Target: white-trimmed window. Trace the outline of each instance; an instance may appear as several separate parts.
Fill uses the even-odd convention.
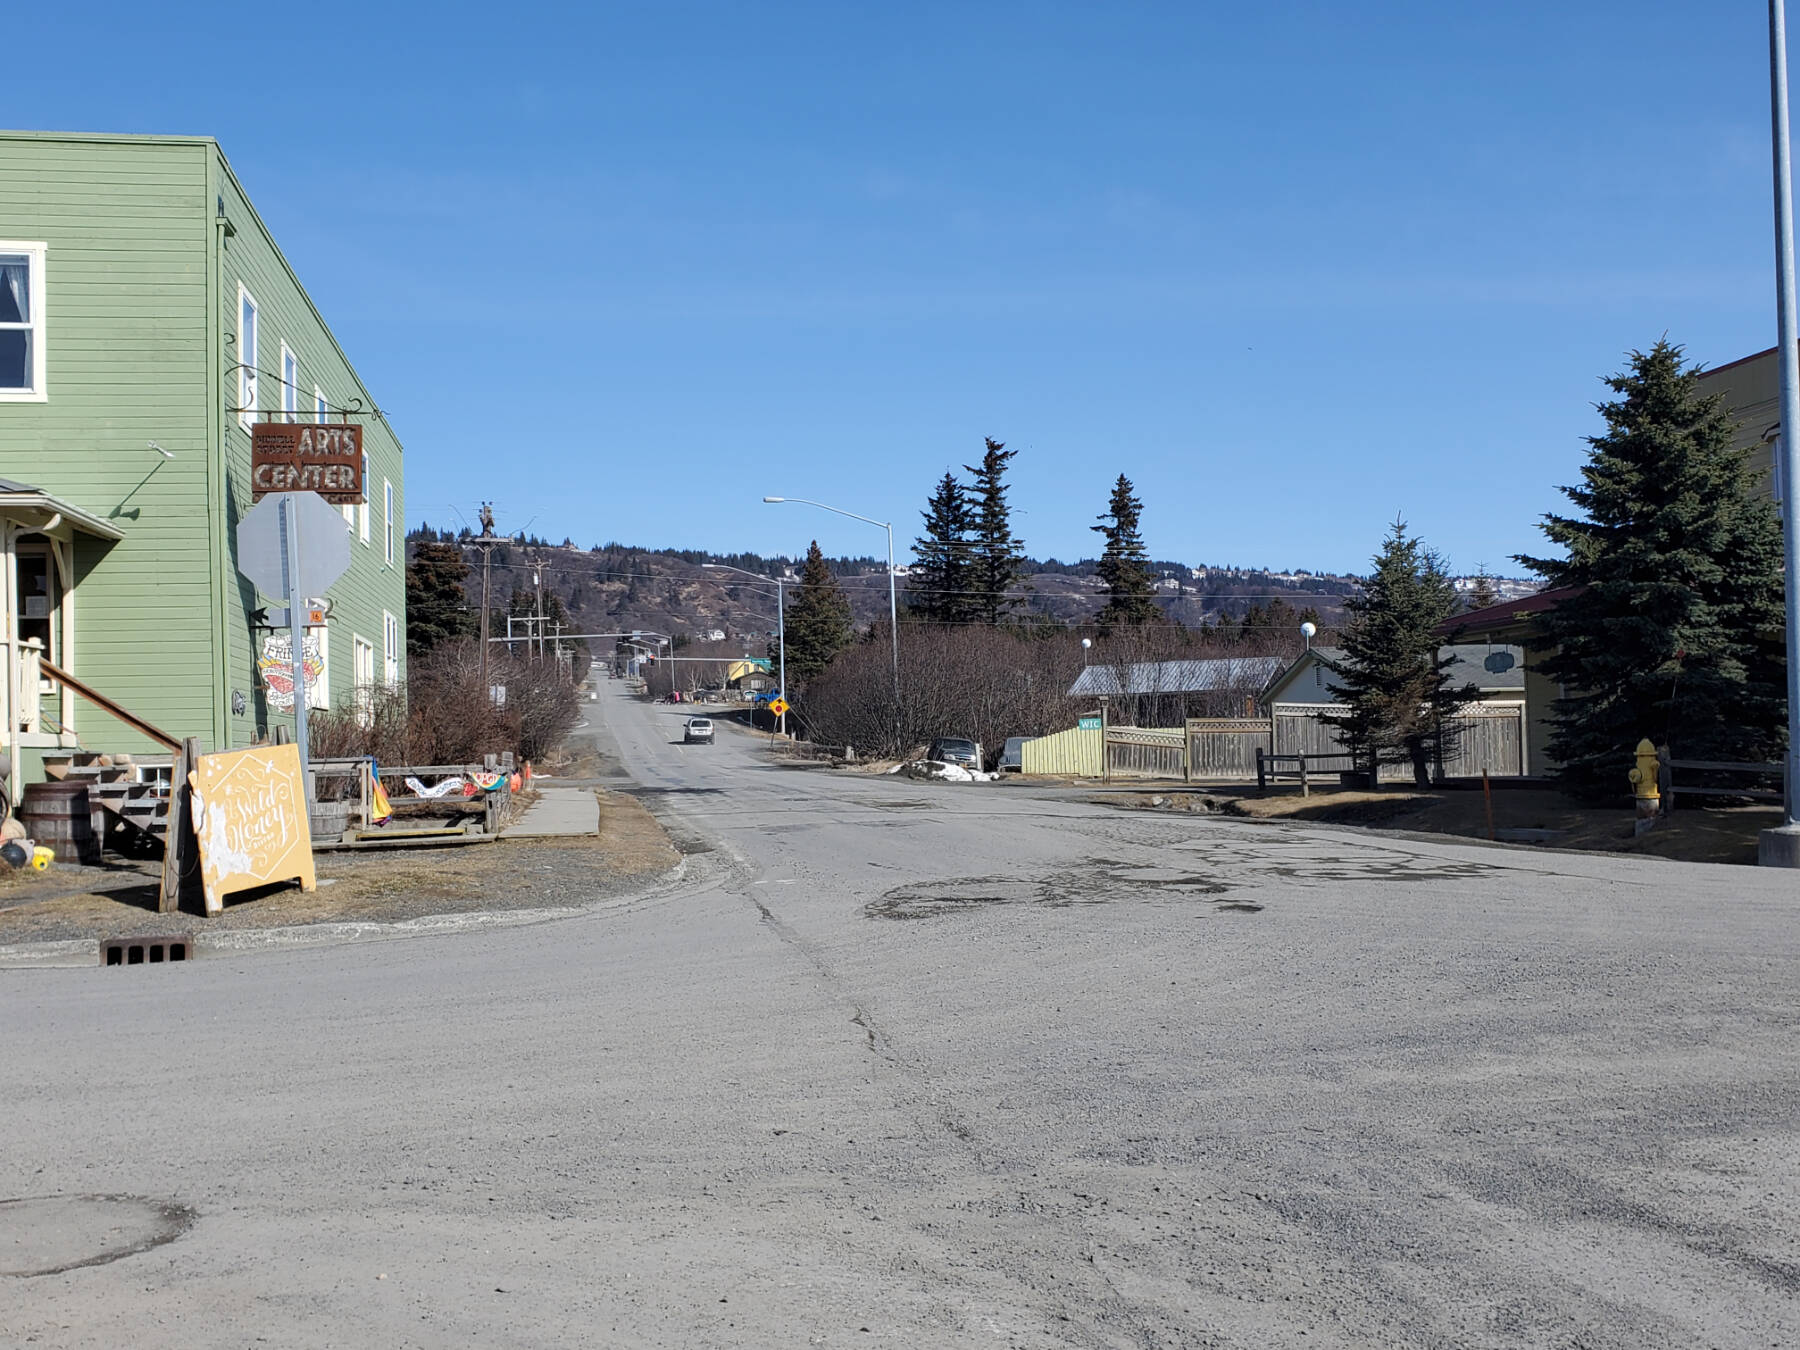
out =
[[[294,423],[299,421],[299,366],[297,357],[284,341],[281,345],[282,371],[282,382],[281,401],[284,422]]]
[[[353,654],[354,706],[359,722],[366,726],[372,721],[375,686],[375,650],[373,645],[360,636],[353,634]]]
[[[383,611],[384,669],[385,684],[391,689],[397,689],[399,685],[399,629],[397,617],[391,612]]]
[[[320,672],[317,680],[309,683],[307,689],[307,705],[309,709],[325,710],[329,708],[330,671],[329,630],[327,625],[304,629],[306,635],[315,639],[319,656]]]
[[[29,402],[46,401],[45,243],[0,241],[0,402]]]
[[[369,505],[367,500],[370,486],[369,461],[366,452],[362,456],[363,501],[357,506],[358,530],[361,541],[366,547],[371,542]]]
[[[385,561],[390,567],[394,564],[395,552],[394,544],[393,491],[391,480],[384,478],[384,541]]]
[[[240,282],[238,289],[238,322],[237,345],[239,382],[238,401],[240,426],[248,430],[255,421],[258,404],[258,307],[254,298]]]
[[[328,421],[329,405],[320,385],[315,385],[313,391],[315,410],[315,422],[322,425]],[[347,532],[355,531],[355,506],[346,504],[339,508],[345,521]]]

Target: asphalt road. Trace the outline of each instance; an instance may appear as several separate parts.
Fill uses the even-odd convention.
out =
[[[1099,1346],[1768,1347],[1800,1344],[1799,883],[1789,874],[1421,842],[1318,828],[1117,813],[1013,787],[933,785],[771,766],[751,736],[725,728],[714,747],[677,746],[682,708],[642,708],[603,683],[594,728],[690,854],[686,881],[636,904],[536,926],[399,942],[206,959],[183,967],[0,972],[0,1198],[121,1195],[138,1201],[0,1204],[0,1271],[55,1268],[128,1247],[123,1259],[30,1276],[0,1274],[0,1344],[176,1346]]]

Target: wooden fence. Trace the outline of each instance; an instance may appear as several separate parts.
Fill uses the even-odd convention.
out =
[[[1340,711],[1336,705],[1279,705],[1271,718],[1189,718],[1182,727],[1158,728],[1108,725],[1102,746],[1099,729],[1073,730],[1027,741],[1022,754],[1023,773],[1185,780],[1193,782],[1252,782],[1258,779],[1258,756],[1306,756],[1309,760],[1340,759],[1345,753],[1337,730],[1323,721],[1323,714]],[[1448,746],[1441,769],[1442,777],[1519,776],[1526,770],[1524,706],[1518,702],[1470,705],[1449,722]],[[1385,782],[1411,782],[1413,775],[1409,764],[1383,765],[1380,778]]]
[[[1298,780],[1303,796],[1309,796],[1311,782],[1326,777],[1335,778],[1344,772],[1355,770],[1354,760],[1347,754],[1310,755],[1306,754],[1266,754],[1259,749],[1256,758],[1257,791],[1265,792],[1269,782],[1284,779]]]
[[[1525,774],[1525,711],[1523,703],[1468,704],[1446,723],[1446,748],[1440,774],[1447,778],[1513,777]],[[1342,711],[1337,705],[1282,705],[1278,705],[1273,714],[1272,754],[1317,756],[1342,753],[1344,746],[1337,730],[1323,721],[1323,715]],[[1382,765],[1381,781],[1410,782],[1414,774],[1409,764]]]
[[[1149,728],[1110,726],[1106,729],[1106,761],[1108,773],[1114,777],[1138,777],[1180,779],[1185,777],[1185,734],[1182,728]]]
[[[1248,781],[1256,777],[1257,751],[1272,751],[1270,720],[1260,718],[1206,718],[1187,720],[1185,728],[1189,754],[1189,778],[1201,782]]]
[[[1780,784],[1785,773],[1785,765],[1781,763],[1751,763],[1666,759],[1661,762],[1662,812],[1674,811],[1677,794],[1728,797],[1774,802],[1785,801],[1785,790],[1766,785],[1769,780]],[[1678,786],[1674,781],[1675,770],[1712,775],[1716,780],[1727,775],[1765,779],[1765,785],[1760,787],[1746,785],[1730,786],[1689,784]]]
[[[1077,728],[1025,741],[1021,753],[1021,772],[1026,775],[1042,775],[1098,777],[1103,773],[1103,758],[1100,728]]]

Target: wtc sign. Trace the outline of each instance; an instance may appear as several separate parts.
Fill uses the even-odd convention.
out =
[[[364,500],[362,425],[275,422],[253,424],[251,483],[253,500],[260,500],[265,494],[292,491],[315,492],[334,505],[361,504]]]

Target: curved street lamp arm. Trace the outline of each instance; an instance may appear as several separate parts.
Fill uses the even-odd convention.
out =
[[[890,523],[822,503],[814,500],[788,497],[764,497],[765,502],[791,503],[812,505],[816,507],[886,529],[891,529]]]

